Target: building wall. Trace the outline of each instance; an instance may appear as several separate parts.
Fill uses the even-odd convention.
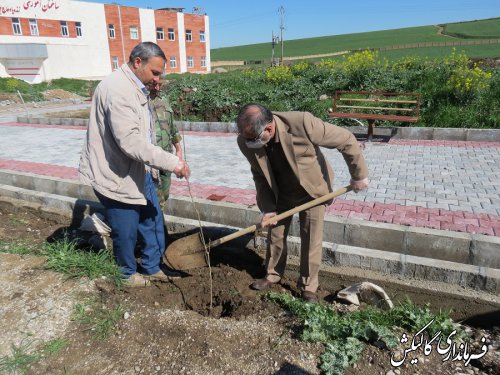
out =
[[[139,43],[143,41],[142,37],[140,17],[139,8],[127,7],[116,5],[115,4],[111,5],[104,5],[108,40],[110,53],[109,60],[109,66],[112,67],[112,62],[113,56],[118,57],[118,66],[119,66],[128,61],[128,58],[133,48]],[[114,27],[115,33],[115,37],[111,38],[109,34],[109,26],[111,23]],[[137,39],[132,39],[131,32],[132,27],[137,27]]]
[[[205,52],[206,54],[207,72],[211,72],[211,53],[210,55],[211,46],[210,42],[211,40],[211,36],[209,26],[209,18],[208,16],[204,16],[205,27],[206,37],[206,48]]]
[[[120,12],[120,7],[117,5],[112,5],[104,4],[107,43],[109,47],[109,58],[108,63],[111,68],[112,64],[112,57],[114,56],[118,57],[118,67],[126,61],[126,56],[124,45],[122,39],[123,32],[122,31]],[[112,25],[114,29],[114,37],[110,37],[109,25]]]
[[[187,62],[191,56],[193,59],[193,67],[186,66],[187,72],[206,71],[206,67],[201,67],[201,59],[203,55],[206,59],[207,54],[206,47],[206,36],[205,17],[203,16],[191,14],[184,14],[184,35],[186,55],[186,60]],[[200,32],[205,33],[205,42],[200,42]],[[186,37],[189,29],[191,32],[191,41],[188,41]]]
[[[140,21],[140,28],[142,32],[142,41],[156,41],[156,32],[155,17],[154,10],[150,9],[139,9]]]
[[[205,72],[210,71],[208,16],[187,14],[169,10],[142,9],[111,4],[102,4],[68,0],[1,0],[0,15],[0,76],[12,76],[32,82],[38,82],[62,77],[75,78],[101,78],[109,74],[113,69],[114,56],[118,66],[126,62],[131,51],[138,43],[145,41],[156,42],[163,50],[167,58],[166,73]],[[29,44],[41,46],[36,49],[46,51],[46,55],[14,52],[16,48],[6,49],[1,46],[10,44],[20,46]],[[12,25],[12,17],[20,19],[22,35],[14,35]],[[31,35],[29,19],[37,19],[38,35]],[[67,21],[68,36],[61,35],[61,21]],[[163,40],[157,40],[157,27],[163,27],[164,36]],[[186,42],[185,29],[192,30],[192,42]],[[168,40],[168,28],[174,28],[175,40]],[[187,67],[187,56],[193,56],[194,67]],[[133,39],[130,29],[137,26],[137,38]],[[200,42],[199,31],[204,31],[206,43]],[[110,37],[108,25],[114,25],[114,38]],[[201,56],[206,56],[207,67],[201,67]],[[77,36],[77,23],[81,24],[82,36]],[[170,64],[171,57],[175,57],[176,67],[172,68]]]
[[[184,14],[180,13],[177,13],[177,19],[179,30],[178,34],[179,46],[179,64],[181,72],[185,72],[187,71],[186,60],[186,54],[185,35]]]
[[[9,75],[32,82],[38,82],[63,77],[84,78],[105,76],[111,72],[109,64],[109,49],[107,45],[103,4],[89,3],[65,0],[41,0],[37,2],[37,6],[24,9],[23,5],[30,2],[17,0],[3,0],[10,3],[12,7],[17,7],[21,11],[7,15],[3,13],[0,17],[0,44],[15,44],[22,45],[28,43],[45,45],[49,56],[45,59],[33,58],[26,56],[0,56],[0,63]],[[13,35],[12,24],[12,17],[20,18],[22,31],[22,35]],[[29,25],[29,19],[37,19],[38,35],[31,35]],[[68,25],[68,37],[61,36],[61,30],[60,21],[66,21]],[[82,36],[77,38],[75,22],[80,22],[82,26]],[[57,4],[44,12],[41,7],[48,4]],[[21,70],[12,68],[22,68]]]
[[[181,72],[180,63],[180,51],[179,42],[180,38],[179,31],[179,27],[177,19],[178,12],[159,10],[154,11],[156,27],[162,27],[164,32],[164,40],[156,40],[156,42],[164,52],[167,59],[166,72],[169,73],[177,73]],[[168,28],[174,28],[174,40],[169,40],[168,35]],[[175,56],[176,68],[171,68],[170,59]]]

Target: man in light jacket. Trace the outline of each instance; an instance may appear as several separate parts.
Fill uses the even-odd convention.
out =
[[[174,172],[177,177],[189,177],[189,168],[185,161],[155,145],[155,135],[148,97],[148,88],[156,85],[160,77],[164,72],[166,58],[159,46],[150,42],[145,42],[135,46],[129,57],[129,61],[99,83],[93,95],[90,118],[86,141],[81,155],[79,172],[82,182],[91,185],[100,201],[106,209],[106,219],[112,230],[113,249],[118,264],[121,268],[127,285],[132,286],[145,286],[152,280],[169,281],[168,270],[160,269],[160,262],[166,246],[163,224],[163,215],[159,205],[152,179],[158,174],[158,170]],[[142,242],[142,253],[138,267],[134,254],[137,238]]]
[[[285,270],[287,254],[287,237],[292,217],[286,218],[277,223],[272,222],[273,216],[325,195],[332,191],[333,171],[321,151],[319,147],[334,148],[341,152],[351,175],[351,187],[355,192],[368,188],[368,169],[357,141],[352,133],[342,128],[326,123],[307,112],[273,112],[259,104],[252,103],[245,106],[240,110],[237,120],[239,135],[237,139],[239,148],[250,164],[253,177],[255,183],[257,204],[263,215],[261,225],[270,220],[272,224],[268,231],[268,244],[266,258],[266,277],[254,281],[251,288],[264,291],[282,278]],[[318,276],[322,253],[323,227],[325,204],[321,204],[299,213],[301,244],[299,288],[305,301],[317,302]]]

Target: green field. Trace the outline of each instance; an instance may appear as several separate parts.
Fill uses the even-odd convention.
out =
[[[500,18],[493,18],[491,19],[459,23],[455,23],[444,25],[444,33],[446,34],[463,38],[472,38],[495,39],[500,38]]]
[[[452,37],[448,35],[439,35],[439,26],[426,26],[361,33],[320,37],[285,41],[284,53],[286,57],[303,56],[330,53],[341,51],[371,48],[380,48],[420,43],[447,42],[470,42],[472,37],[476,40],[485,39],[500,39],[500,18],[442,25],[445,33],[458,35],[462,37]],[[271,50],[271,43],[263,43],[250,45],[211,49],[211,61],[243,60],[247,61],[264,60],[270,60]],[[422,47],[422,51],[417,48],[398,49],[383,53],[384,56],[405,56],[409,54],[417,56],[426,56],[427,51],[434,57],[440,57],[448,55],[451,48],[445,47]],[[456,50],[464,50],[469,57],[495,57],[500,56],[500,43],[496,44],[487,44],[456,46]],[[275,53],[279,56],[281,48],[276,48]]]

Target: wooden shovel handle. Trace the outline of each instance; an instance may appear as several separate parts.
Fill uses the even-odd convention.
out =
[[[296,213],[303,211],[337,197],[352,190],[351,186],[346,186],[342,188],[323,196],[289,210],[282,213],[278,215],[272,217],[268,220],[264,222],[264,227],[271,222],[276,222],[293,215]],[[262,227],[260,223],[246,228],[216,240],[210,242],[208,246],[211,248],[215,247],[234,239],[253,232]]]

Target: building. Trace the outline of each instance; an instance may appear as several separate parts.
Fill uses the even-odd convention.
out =
[[[163,50],[167,58],[166,73],[194,72],[199,73],[210,72],[210,44],[209,19],[208,15],[184,13],[182,8],[145,9],[111,4],[103,4],[69,0],[0,0],[0,77],[14,77],[33,83],[64,77],[69,78],[99,79],[109,74],[126,61],[133,47],[142,41],[151,41],[157,43]]]

